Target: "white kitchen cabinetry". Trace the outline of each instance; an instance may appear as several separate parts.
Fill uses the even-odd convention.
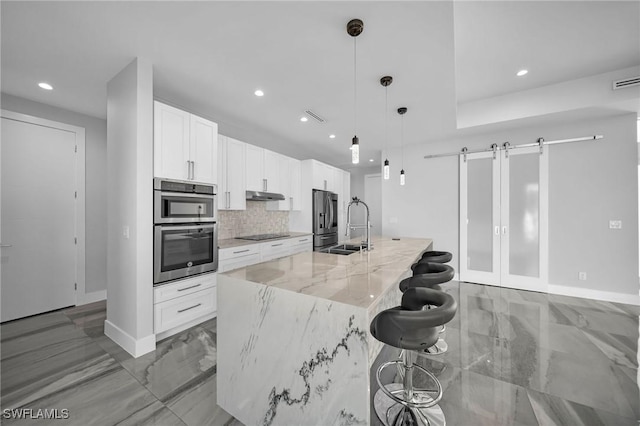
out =
[[[217,124],[213,122],[165,104],[155,101],[154,106],[154,176],[171,179],[186,180],[215,184],[217,183],[217,175],[216,171],[218,151]]]
[[[218,172],[219,170],[218,207],[219,210],[246,210],[246,204],[245,162],[246,156],[246,144],[235,139],[220,135],[218,139],[219,145],[219,151]]]
[[[289,166],[289,177],[290,189],[289,194],[290,210],[296,211],[300,211],[302,208],[301,178],[301,163],[298,159],[288,158]]]
[[[249,244],[232,248],[220,249],[219,252],[219,259],[218,272],[224,272],[258,263],[260,262],[260,244]]]
[[[291,239],[290,251],[290,255],[305,252],[309,252],[313,250],[313,238],[312,234],[307,236],[299,237]]]
[[[312,251],[313,247],[313,235],[302,236],[282,239],[259,243],[248,244],[231,248],[219,249],[219,263],[218,272],[224,272],[288,256],[307,251]]]
[[[246,190],[255,191],[266,191],[265,177],[264,172],[264,149],[248,144],[246,146]]]
[[[154,331],[158,340],[179,332],[203,321],[214,317],[217,310],[216,293],[217,273],[209,273],[163,285],[154,287]]]
[[[275,259],[288,256],[290,255],[291,239],[282,239],[268,242],[260,243],[261,261],[264,262]]]
[[[335,192],[335,185],[334,178],[333,167],[318,161],[312,160],[312,177],[313,189],[317,189]]]

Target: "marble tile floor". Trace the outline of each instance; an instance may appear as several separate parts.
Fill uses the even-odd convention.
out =
[[[446,354],[418,357],[418,363],[438,376],[445,393],[440,404],[450,425],[638,425],[640,421],[640,399],[638,385],[638,330],[639,306],[627,305],[465,283],[451,282],[442,286],[442,290],[448,292],[458,301],[459,309],[457,316],[448,324],[444,335],[449,347]],[[372,367],[372,372],[383,362],[398,356],[399,350],[386,346]],[[391,368],[384,382],[400,381]],[[372,395],[379,389],[373,375],[371,382]],[[373,416],[372,425],[382,424]]]
[[[640,418],[640,399],[638,389],[638,323],[640,307],[464,283],[450,282],[441,287],[458,300],[459,311],[444,333],[450,349],[446,354],[419,358],[418,363],[436,374],[445,388],[441,404],[449,425],[637,425]],[[0,405],[2,409],[21,408],[69,409],[69,420],[17,420],[0,418],[1,424],[134,425],[242,425],[216,404],[216,320],[211,320],[159,342],[155,351],[135,360],[104,335],[105,303],[99,302],[3,324],[0,328]],[[374,375],[378,364],[397,357],[399,350],[386,346],[372,368],[372,396],[378,388]],[[372,408],[371,425],[381,425]],[[392,371],[385,381],[394,379]]]

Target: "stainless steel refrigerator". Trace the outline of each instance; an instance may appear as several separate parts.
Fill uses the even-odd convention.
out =
[[[313,221],[314,243],[314,251],[329,247],[338,243],[338,195],[332,192],[313,189]]]

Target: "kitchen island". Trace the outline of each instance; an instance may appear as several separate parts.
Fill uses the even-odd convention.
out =
[[[217,404],[246,425],[341,424],[368,424],[370,417],[369,373],[371,365],[383,346],[369,334],[369,322],[379,311],[399,305],[401,294],[398,288],[399,281],[410,275],[410,267],[432,243],[430,239],[403,238],[399,240],[388,238],[373,238],[373,251],[356,253],[346,256],[314,252],[302,253],[220,274],[218,280],[217,357]]]

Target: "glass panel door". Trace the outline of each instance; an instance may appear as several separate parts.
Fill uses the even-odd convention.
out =
[[[500,210],[500,179],[499,155],[494,158],[493,153],[478,153],[460,157],[460,242],[461,246],[460,275],[460,280],[499,286],[500,258],[499,246],[500,240],[498,229]]]
[[[547,249],[547,183],[548,157],[545,150],[541,152],[539,147],[513,149],[502,153],[501,174],[502,209],[501,220],[502,286],[537,291],[546,291]]]

